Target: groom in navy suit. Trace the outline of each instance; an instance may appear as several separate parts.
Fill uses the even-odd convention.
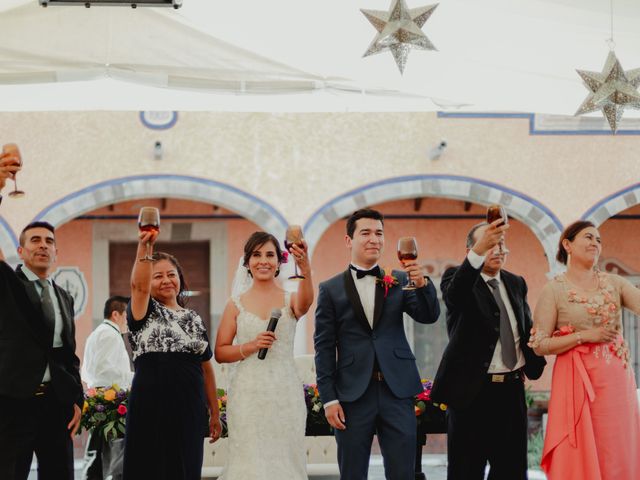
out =
[[[314,341],[318,388],[328,421],[335,429],[341,480],[366,480],[373,435],[377,434],[384,461],[386,478],[394,480],[412,480],[414,476],[416,441],[416,421],[412,397],[422,390],[419,374],[403,328],[403,313],[407,313],[417,321],[424,324],[436,322],[440,312],[435,288],[415,262],[407,262],[404,271],[393,271],[394,284],[385,281],[378,263],[384,244],[383,217],[378,211],[366,209],[357,211],[347,220],[346,246],[351,250],[351,264],[347,270],[319,285]],[[408,277],[416,283],[416,290],[402,290]]]

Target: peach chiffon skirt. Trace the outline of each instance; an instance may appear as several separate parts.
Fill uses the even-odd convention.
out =
[[[585,344],[557,356],[554,368],[548,421],[541,465],[549,480],[636,480],[640,478],[640,412],[632,366],[624,367],[623,361],[607,349],[608,345],[598,344]]]

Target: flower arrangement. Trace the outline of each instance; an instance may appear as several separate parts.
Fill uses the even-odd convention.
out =
[[[381,284],[385,290],[384,297],[386,298],[388,294],[389,289],[398,284],[397,278],[391,274],[389,269],[383,267],[382,271],[383,277],[376,279],[377,283]]]
[[[128,395],[128,391],[121,388],[115,384],[110,387],[102,388],[90,388],[85,393],[85,400],[83,405],[81,421],[81,427],[91,432],[97,432],[104,436],[107,441],[124,437],[127,409]]]
[[[217,388],[217,396],[221,427],[222,425],[222,431],[221,438],[225,438],[228,437],[227,414],[227,408],[226,410],[227,402],[227,395],[225,390],[221,388]]]
[[[319,392],[316,384],[303,384],[304,393],[307,410],[306,431],[307,435],[316,435],[320,434],[327,435],[332,435],[333,431],[326,418],[322,402],[320,399]]]
[[[431,392],[433,384],[429,379],[421,379],[423,390],[414,397],[414,410],[418,421],[418,425],[431,433],[437,433],[439,432],[446,433],[445,413],[447,409],[447,405],[440,403],[433,402],[431,398]]]

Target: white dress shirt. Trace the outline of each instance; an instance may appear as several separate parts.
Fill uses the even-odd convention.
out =
[[[63,327],[64,325],[61,310],[57,296],[49,279],[47,277],[46,281],[51,285],[51,295],[55,318],[55,323],[52,347],[57,348],[63,346],[62,335]],[[28,280],[33,283],[38,294],[38,295],[42,296],[43,288],[38,282],[39,278],[37,275],[24,265],[22,265],[21,270]],[[49,382],[51,379],[50,369],[48,363],[41,382]]]
[[[497,275],[493,277],[481,272],[481,276],[485,282],[495,278],[498,282],[500,295],[506,308],[513,333],[515,344],[517,358],[517,362],[513,370],[517,370],[525,366],[525,361],[524,355],[520,347],[520,335],[517,326],[517,321],[505,287],[501,279],[499,270]],[[511,371],[504,363],[502,359],[502,349],[499,337],[498,338],[491,362],[487,372],[491,374]],[[486,257],[478,255],[471,249],[466,257],[473,268],[477,269],[481,268]],[[492,289],[488,284],[486,288]]]
[[[366,275],[358,280],[357,276],[357,272],[350,268],[350,272],[353,278],[365,315],[370,326],[373,328],[375,301],[376,278],[372,275]],[[351,265],[358,270],[370,270],[352,263]],[[375,268],[377,264],[371,267],[371,268]]]
[[[104,320],[89,336],[85,345],[84,356],[81,372],[82,380],[91,388],[109,386],[116,384],[120,387],[126,389],[130,387],[133,375],[130,369],[130,363],[124,342],[117,324],[109,320]]]

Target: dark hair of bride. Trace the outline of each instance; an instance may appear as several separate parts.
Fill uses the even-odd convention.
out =
[[[271,242],[275,248],[279,266],[283,260],[283,254],[278,241],[275,236],[267,232],[257,231],[252,234],[244,245],[244,250],[243,265],[248,268],[251,255],[257,250],[267,243]],[[275,275],[276,277],[279,275],[280,269],[278,268]],[[248,275],[251,275],[250,270]]]

